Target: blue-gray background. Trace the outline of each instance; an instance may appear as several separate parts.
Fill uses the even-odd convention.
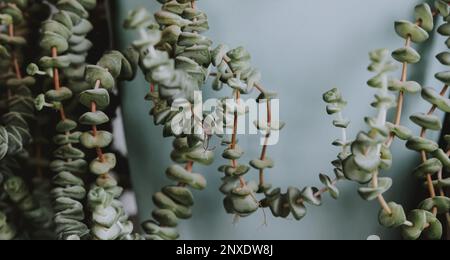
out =
[[[224,43],[230,46],[244,46],[252,53],[253,63],[262,71],[264,85],[279,92],[281,103],[281,118],[289,124],[282,132],[280,143],[269,150],[270,155],[276,162],[276,168],[267,175],[271,183],[285,188],[292,186],[320,185],[317,175],[322,172],[332,174],[329,162],[335,158],[337,150],[329,144],[341,134],[331,126],[330,117],[326,115],[321,97],[322,93],[335,86],[341,88],[350,105],[344,114],[353,121],[350,129],[351,137],[364,127],[363,118],[374,113],[369,105],[375,93],[364,84],[371,75],[367,70],[369,51],[381,47],[392,49],[401,47],[405,42],[396,35],[393,29],[393,22],[398,19],[413,19],[414,5],[423,1],[401,0],[321,0],[210,0],[197,2],[199,7],[209,15],[211,31],[207,34],[217,43]],[[370,235],[376,234],[385,239],[396,238],[399,233],[380,228],[377,221],[378,204],[362,201],[357,194],[357,185],[346,183],[340,185],[343,194],[337,202],[327,196],[321,208],[310,207],[307,218],[301,221],[275,219],[268,214],[268,227],[261,227],[264,219],[261,212],[234,225],[232,216],[226,215],[222,205],[223,196],[218,190],[221,176],[214,167],[194,169],[206,176],[209,185],[206,191],[196,193],[196,203],[193,219],[182,223],[181,230],[183,239],[365,239]],[[153,206],[150,196],[164,184],[171,183],[165,178],[164,171],[170,163],[171,140],[163,140],[160,127],[154,127],[148,113],[151,104],[143,100],[149,86],[140,76],[138,80],[124,86],[123,91],[125,130],[134,188],[136,188],[141,219],[148,219]],[[388,173],[394,180],[394,188],[385,196],[390,200],[411,205],[410,196],[417,187],[410,174],[417,160],[417,154],[407,151],[402,143],[396,141],[394,145],[394,168]],[[437,37],[427,45],[420,47],[425,59],[411,71],[410,76],[425,85],[439,88],[440,84],[431,75],[442,69],[434,61],[433,56],[446,48],[444,44],[445,39]],[[161,7],[155,0],[119,0],[118,4],[119,16],[117,20],[124,20],[128,10],[144,5],[153,12]],[[405,115],[426,110],[430,107],[417,97],[407,97]],[[258,137],[242,138],[241,144],[247,151],[245,160],[256,158],[260,148],[256,147]],[[122,47],[127,46],[136,35],[119,28]],[[403,121],[418,133],[419,129],[409,123],[406,115]],[[220,165],[221,160],[219,155],[216,165]],[[257,177],[254,171],[249,177]]]

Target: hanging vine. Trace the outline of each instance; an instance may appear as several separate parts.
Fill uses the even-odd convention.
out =
[[[450,37],[450,0],[435,0],[433,7],[426,3],[415,6],[415,21],[400,20],[395,22],[395,31],[405,42],[402,47],[392,52],[382,48],[371,52],[368,70],[375,75],[366,83],[377,91],[372,106],[376,111],[375,116],[365,118],[367,129],[359,132],[352,141],[346,131],[350,124],[343,112],[348,103],[337,88],[323,94],[327,114],[333,117],[333,125],[341,131],[340,137],[331,144],[340,149],[333,163],[335,176],[320,174],[321,187],[289,187],[284,191],[268,182],[266,176],[275,166],[275,160],[270,157],[271,140],[286,126],[275,115],[277,94],[263,86],[261,73],[253,66],[250,53],[244,47],[230,48],[223,44],[216,45],[204,34],[210,29],[207,14],[197,7],[197,0],[157,0],[163,6],[152,16],[143,8],[131,11],[123,25],[140,36],[126,51],[107,50],[95,65],[89,65],[101,55],[91,56],[93,44],[89,38],[97,20],[90,21],[91,13],[98,11],[97,0],[0,0],[0,240],[28,239],[93,240],[175,240],[181,236],[177,228],[181,220],[192,218],[195,199],[192,190],[204,190],[207,186],[206,178],[195,170],[199,166],[211,166],[215,158],[215,150],[210,147],[217,137],[225,149],[221,153],[224,163],[218,170],[223,174],[221,187],[225,211],[236,219],[249,216],[260,210],[270,209],[273,217],[303,219],[308,211],[307,205],[320,206],[325,193],[338,200],[340,192],[336,185],[345,179],[361,184],[358,193],[366,201],[377,201],[381,206],[379,221],[383,227],[400,229],[407,240],[427,239],[436,240],[444,238],[444,220],[450,226],[450,181],[446,174],[450,167],[450,136],[444,134],[447,148],[428,138],[431,131],[443,132],[443,124],[437,112],[450,113],[450,102],[447,97],[450,84],[450,71],[439,72],[434,76],[444,85],[439,89],[424,87],[418,82],[409,80],[409,68],[423,59],[414,44],[427,43],[435,29],[440,36]],[[133,80],[139,67],[149,84],[147,100],[152,102],[151,114],[155,125],[162,127],[162,136],[173,139],[172,164],[164,172],[172,184],[165,186],[151,197],[156,208],[152,213],[152,219],[141,224],[145,235],[140,235],[129,218],[122,201],[123,189],[119,183],[122,166],[111,146],[114,141],[113,133],[107,124],[111,123],[112,98],[120,81]],[[411,173],[424,184],[427,196],[415,209],[408,211],[401,205],[388,199],[386,193],[394,184],[392,179],[384,176],[395,162],[391,149],[395,139],[404,140],[406,148],[420,153],[421,164]],[[260,116],[253,123],[262,136],[259,155],[249,162],[242,161],[247,150],[239,141],[242,119],[249,114],[252,96]],[[418,134],[404,126],[403,118],[406,95],[418,94],[432,106],[428,111],[412,114],[409,119],[420,128]],[[205,86],[210,78],[217,97],[214,109],[204,112],[202,101],[206,94]],[[435,57],[443,66],[450,66],[450,51],[443,51]],[[401,71],[399,79],[392,76],[400,65]],[[39,42],[40,51],[35,51],[31,42]],[[437,24],[437,18],[444,18],[444,24]],[[450,39],[445,44],[450,48]]]

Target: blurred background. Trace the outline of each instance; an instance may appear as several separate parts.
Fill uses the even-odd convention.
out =
[[[324,92],[334,87],[339,87],[349,104],[344,113],[353,122],[349,128],[351,137],[365,127],[363,117],[375,114],[370,105],[374,91],[366,86],[366,81],[372,76],[366,69],[369,63],[368,52],[378,48],[388,48],[392,50],[403,46],[404,41],[395,34],[393,26],[395,20],[404,19],[413,20],[414,6],[424,1],[418,0],[342,0],[210,0],[198,2],[198,7],[208,13],[211,29],[207,35],[214,40],[214,44],[224,43],[232,47],[244,46],[252,55],[254,65],[263,72],[263,84],[279,93],[281,120],[287,122],[287,127],[282,131],[279,144],[269,149],[269,156],[276,161],[276,167],[267,174],[269,182],[286,189],[290,186],[320,185],[318,173],[332,174],[331,161],[335,159],[338,150],[329,144],[340,136],[340,130],[333,128],[321,97]],[[221,174],[216,170],[223,162],[220,156],[222,148],[218,147],[215,167],[193,169],[208,179],[208,188],[204,191],[195,193],[196,201],[193,219],[184,222],[180,228],[183,239],[365,239],[371,235],[377,235],[384,239],[400,238],[397,231],[390,231],[380,227],[377,218],[379,206],[376,202],[368,203],[358,197],[356,184],[344,183],[339,185],[342,193],[338,201],[325,197],[323,206],[318,208],[309,207],[308,217],[301,221],[275,219],[268,213],[268,226],[263,228],[264,216],[262,211],[233,225],[233,217],[225,213],[222,203],[223,196],[219,191]],[[115,146],[127,157],[132,177],[130,185],[134,188],[137,205],[129,210],[138,210],[140,220],[148,219],[153,206],[151,199],[153,193],[169,182],[163,173],[170,162],[171,140],[162,138],[162,129],[153,125],[152,118],[147,114],[152,105],[143,99],[148,90],[148,85],[140,74],[138,80],[123,85],[120,91],[123,119],[119,118],[115,128],[117,139]],[[394,187],[386,196],[388,200],[403,203],[408,207],[415,205],[422,191],[418,183],[411,176],[411,170],[418,165],[418,154],[407,150],[402,142],[396,141],[394,145],[394,166],[388,175],[394,179]],[[422,63],[411,67],[409,78],[426,86],[437,87],[441,85],[433,77],[434,73],[444,69],[435,62],[434,56],[447,48],[444,43],[446,39],[437,36],[419,48],[423,57]],[[113,8],[112,19],[116,24],[114,29],[118,47],[126,48],[135,37],[134,33],[123,30],[121,24],[129,10],[143,5],[153,12],[161,9],[156,0],[117,0],[109,2]],[[426,111],[430,107],[417,97],[408,96],[403,123],[419,133],[420,129],[409,122],[408,117],[411,113]],[[256,158],[260,152],[259,136],[240,137],[240,143],[246,150],[244,161]],[[247,178],[257,178],[257,174],[253,171]],[[209,83],[205,88],[212,93]]]

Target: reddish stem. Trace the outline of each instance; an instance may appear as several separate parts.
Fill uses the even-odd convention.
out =
[[[435,198],[437,194],[433,183],[433,179],[431,173],[427,174],[426,178],[427,182],[427,187],[431,198]],[[423,163],[425,163],[428,159],[427,155],[425,151],[421,151],[421,158]],[[449,87],[448,85],[445,85],[441,91],[439,96],[444,96],[446,93]],[[436,111],[437,107],[436,105],[433,105],[427,114],[427,115],[431,115]],[[422,128],[421,132],[420,137],[425,138],[426,136],[427,130],[426,128]],[[437,215],[437,208],[433,208],[433,214]]]
[[[97,155],[100,161],[103,163],[106,161],[104,154],[101,148],[97,146],[96,151]],[[92,136],[95,137],[98,135],[98,130],[96,125],[92,125]],[[96,102],[91,102],[91,112],[93,113],[97,112],[97,106]],[[94,90],[95,89],[99,89],[101,85],[101,81],[99,80],[97,80],[95,84]],[[105,174],[107,174],[106,172]]]
[[[267,100],[267,123],[269,128],[265,138],[265,141],[262,150],[260,158],[260,160],[264,161],[266,158],[267,151],[268,147],[268,143],[271,135],[270,133],[270,129],[272,122],[271,104],[271,100]],[[263,186],[265,182],[264,169],[261,169],[259,173],[259,178],[260,186]]]

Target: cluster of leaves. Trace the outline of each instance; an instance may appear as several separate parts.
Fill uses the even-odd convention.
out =
[[[139,235],[133,234],[133,226],[118,199],[123,191],[113,174],[117,161],[114,153],[103,153],[102,149],[107,147],[113,142],[113,135],[109,131],[96,129],[110,122],[109,115],[102,111],[111,104],[110,95],[119,80],[131,80],[135,74],[138,56],[131,48],[123,52],[115,51],[107,52],[94,66],[87,63],[88,54],[93,45],[87,37],[94,27],[89,20],[89,13],[98,5],[96,0],[17,1],[0,1],[1,34],[1,84],[7,88],[1,89],[3,121],[0,130],[1,134],[0,183],[2,184],[0,210],[0,239],[57,239],[68,240],[91,239],[99,240],[140,239]],[[39,37],[40,51],[31,55],[22,49],[31,37]],[[29,169],[29,165],[36,168],[38,175],[34,180],[21,175]],[[45,108],[58,112],[58,121],[53,120],[54,113],[37,113]],[[98,155],[89,163],[85,160],[92,154]],[[47,168],[56,174],[48,179]],[[36,147],[34,155],[30,155],[31,144]],[[25,67],[29,76],[22,76]],[[18,160],[27,162],[23,167]],[[90,108],[88,112],[82,111],[84,107]],[[94,176],[85,175],[89,170]],[[51,139],[54,145],[46,140]],[[92,215],[88,219],[86,213]]]
[[[267,154],[269,142],[273,132],[282,130],[285,124],[272,119],[272,103],[278,94],[266,90],[261,84],[261,73],[251,65],[251,55],[242,47],[231,49],[221,43],[214,48],[212,40],[203,35],[209,28],[207,15],[196,7],[196,0],[158,0],[163,6],[153,17],[144,9],[132,11],[125,22],[125,27],[137,31],[140,37],[129,50],[106,52],[95,65],[88,65],[87,58],[93,44],[87,37],[94,27],[89,20],[89,11],[96,7],[97,0],[2,0],[0,4],[0,83],[3,87],[0,92],[0,239],[43,238],[70,240],[90,239],[101,240],[169,240],[179,238],[179,220],[191,218],[194,199],[191,189],[202,190],[207,187],[206,178],[193,171],[196,164],[210,166],[214,160],[214,151],[208,148],[211,137],[218,136],[225,148],[221,156],[229,162],[218,169],[224,176],[220,191],[225,195],[224,206],[227,213],[240,217],[247,217],[262,208],[269,208],[274,217],[303,219],[307,212],[306,204],[320,206],[325,192],[337,200],[340,194],[336,184],[344,178],[367,186],[358,189],[362,198],[369,201],[378,200],[382,207],[379,216],[380,223],[387,228],[401,227],[405,239],[441,239],[443,233],[442,216],[449,218],[450,199],[446,194],[450,181],[444,178],[444,171],[450,167],[449,151],[445,151],[435,142],[426,138],[427,131],[442,131],[442,122],[434,113],[437,109],[450,113],[450,101],[445,97],[450,83],[450,72],[438,72],[435,77],[445,85],[441,91],[423,87],[417,82],[407,80],[407,66],[420,62],[422,56],[410,45],[427,41],[435,27],[435,16],[443,16],[445,23],[436,28],[440,35],[450,37],[450,1],[435,0],[434,10],[426,3],[415,7],[416,22],[396,21],[395,26],[396,33],[406,41],[405,46],[393,52],[383,49],[370,52],[371,63],[368,69],[376,75],[367,82],[369,86],[378,90],[372,105],[377,111],[376,116],[364,118],[369,130],[360,132],[354,140],[348,140],[346,128],[351,124],[341,113],[347,104],[337,88],[324,94],[328,114],[335,116],[333,125],[342,130],[342,136],[332,143],[341,150],[333,163],[335,176],[319,175],[324,188],[309,187],[301,188],[289,187],[285,193],[265,182],[265,172],[276,164]],[[175,163],[166,169],[166,176],[176,183],[164,187],[152,197],[156,208],[152,213],[153,219],[143,223],[144,236],[135,233],[119,199],[123,191],[113,173],[117,165],[116,154],[103,152],[113,143],[113,134],[104,127],[111,120],[106,110],[111,104],[111,94],[119,80],[133,80],[139,66],[151,88],[146,98],[154,103],[150,113],[156,125],[163,126],[163,137],[174,137],[171,158]],[[385,201],[384,194],[394,185],[391,178],[379,177],[382,172],[390,169],[393,163],[391,148],[395,138],[405,141],[407,148],[420,153],[422,162],[412,174],[424,182],[430,196],[408,214],[400,204]],[[261,156],[247,163],[239,162],[245,153],[237,139],[239,118],[249,113],[242,96],[258,92],[257,102],[260,108],[265,106],[266,119],[256,121],[255,125],[264,137]],[[419,94],[432,106],[428,113],[415,113],[409,118],[422,129],[419,136],[401,124],[404,94]],[[214,110],[197,117],[195,106],[207,81],[211,76],[214,91],[231,93],[220,98]],[[36,36],[40,35],[38,56],[23,51],[30,39]],[[450,52],[445,51],[436,56],[440,63],[450,66]],[[403,65],[401,79],[389,76],[399,68],[390,56]],[[32,168],[41,174],[31,180],[21,174]],[[259,173],[259,182],[245,179],[252,168]],[[35,113],[45,108],[58,112],[58,120],[54,122],[49,113]],[[56,174],[51,180],[41,173],[48,168]],[[395,121],[388,123],[389,113],[396,107]],[[48,146],[52,152],[42,154],[42,146]],[[21,74],[26,65],[28,77]],[[43,134],[42,127],[53,130]],[[33,156],[29,145],[36,146]],[[46,140],[49,136],[54,145]]]
[[[163,137],[175,137],[171,158],[177,163],[167,168],[166,175],[177,184],[167,186],[153,196],[153,201],[158,208],[153,213],[153,219],[142,224],[148,239],[177,239],[179,234],[176,228],[180,220],[192,217],[193,196],[188,187],[201,190],[207,186],[204,176],[192,172],[195,163],[209,165],[213,162],[214,155],[207,145],[213,135],[220,137],[225,148],[222,157],[231,162],[218,168],[225,175],[220,190],[225,195],[224,204],[227,213],[240,217],[247,217],[261,208],[269,207],[275,217],[287,217],[292,213],[297,220],[303,218],[307,212],[304,203],[320,205],[322,193],[329,192],[335,199],[340,195],[335,183],[343,177],[342,161],[349,152],[345,128],[350,124],[344,120],[340,112],[346,105],[336,90],[326,95],[326,100],[329,105],[329,114],[337,114],[334,125],[343,129],[343,137],[336,145],[342,146],[343,150],[336,162],[336,180],[322,174],[320,178],[325,187],[320,190],[311,186],[303,189],[289,188],[288,194],[281,194],[281,189],[273,189],[270,184],[265,183],[264,174],[266,170],[274,167],[274,161],[267,156],[268,143],[272,133],[281,130],[285,124],[271,119],[271,102],[278,95],[264,89],[261,83],[261,73],[252,66],[250,54],[242,47],[231,49],[222,44],[212,49],[212,41],[201,35],[208,27],[206,14],[195,7],[195,1],[174,0],[162,1],[162,10],[155,13],[154,18],[144,9],[138,9],[130,13],[125,23],[126,28],[136,30],[141,38],[132,44],[140,55],[140,67],[150,85],[150,91],[146,99],[153,101],[154,105],[150,113],[154,118],[155,125],[164,125]],[[260,92],[257,101],[261,106],[266,105],[267,120],[259,119],[255,124],[266,140],[260,157],[247,164],[238,163],[244,154],[244,149],[238,145],[237,134],[239,118],[248,112],[248,108],[240,97],[256,91]],[[196,92],[200,90],[209,76],[214,77],[212,89],[222,92],[227,85],[231,91],[231,96],[221,97],[214,110],[206,114],[203,121],[190,112],[195,110]],[[259,182],[246,180],[245,176],[253,168],[261,174]],[[185,131],[174,131],[174,125],[184,130],[193,130],[190,135]],[[257,198],[257,193],[265,195],[263,201]],[[231,135],[225,135],[227,129],[231,131]],[[195,131],[197,127],[204,130],[199,132]],[[174,106],[184,109],[173,109]],[[213,67],[216,71],[210,72]]]
[[[449,72],[439,72],[434,76],[445,85],[440,92],[432,88],[422,87],[418,82],[408,81],[407,76],[408,65],[417,63],[421,60],[421,56],[410,44],[425,42],[430,38],[429,33],[435,29],[435,16],[442,16],[445,22],[436,29],[439,34],[446,37],[450,37],[450,14],[449,1],[436,0],[434,10],[426,3],[417,5],[415,9],[416,23],[403,20],[395,22],[395,32],[406,41],[405,46],[394,51],[390,54],[388,50],[384,49],[373,51],[370,56],[372,62],[368,69],[376,75],[368,81],[368,85],[379,90],[372,105],[378,111],[377,116],[364,119],[370,130],[360,132],[354,141],[349,143],[350,153],[346,154],[343,163],[343,174],[349,180],[368,185],[359,189],[359,193],[362,198],[369,201],[378,200],[382,207],[378,217],[381,225],[387,228],[401,228],[404,239],[413,240],[424,238],[435,240],[443,238],[443,228],[441,217],[449,219],[450,199],[445,193],[449,186],[449,180],[444,178],[444,172],[450,165],[449,152],[445,151],[434,141],[426,138],[428,131],[442,131],[442,123],[440,118],[433,113],[437,110],[449,113],[449,100],[445,97],[450,83]],[[387,177],[379,178],[380,173],[389,170],[393,163],[393,156],[390,149],[395,138],[405,141],[406,148],[420,153],[422,162],[412,173],[415,177],[424,182],[430,197],[425,200],[415,209],[406,214],[403,206],[393,202],[386,202],[384,195],[393,185],[392,179]],[[422,98],[433,106],[427,113],[416,113],[410,116],[410,120],[421,128],[419,136],[401,124],[402,109],[404,104],[404,97],[406,93],[411,94],[421,93]],[[450,53],[446,51],[436,55],[439,62],[444,65],[450,65]],[[390,56],[403,65],[401,79],[392,78],[389,74],[399,69]],[[388,111],[393,108],[397,110],[394,122],[387,122]],[[449,41],[445,42],[450,49]],[[397,94],[397,98],[392,93]]]
[[[125,24],[126,28],[139,30],[142,39],[132,44],[140,54],[140,66],[146,78],[152,85],[151,90],[147,97],[155,103],[150,113],[154,118],[155,125],[164,125],[164,137],[175,136],[171,157],[176,164],[169,167],[166,172],[167,177],[178,184],[167,186],[153,196],[153,201],[158,208],[153,213],[154,221],[148,221],[143,224],[144,231],[148,234],[147,239],[157,240],[162,239],[177,239],[180,235],[176,229],[180,219],[186,219],[192,217],[193,195],[188,187],[199,190],[206,188],[206,179],[200,174],[192,173],[192,168],[194,163],[209,165],[213,162],[213,152],[204,150],[206,139],[200,134],[186,134],[186,130],[195,131],[195,124],[190,123],[192,118],[197,124],[201,123],[188,113],[172,110],[173,103],[180,100],[179,107],[187,108],[189,112],[193,110],[195,91],[199,91],[209,75],[209,68],[211,60],[210,51],[211,40],[200,34],[209,28],[206,14],[193,6],[194,1],[163,1],[162,10],[155,14],[156,23],[145,9],[136,10],[130,14]],[[179,124],[181,131],[174,132],[174,124]],[[186,164],[185,168],[179,165]]]
[[[0,239],[28,238],[37,239],[54,237],[52,230],[53,225],[51,209],[48,205],[48,197],[44,195],[48,187],[48,182],[36,179],[29,182],[23,174],[33,163],[28,148],[30,144],[38,142],[33,134],[36,118],[33,100],[33,91],[36,81],[33,77],[23,75],[22,66],[34,57],[26,54],[26,50],[35,35],[29,29],[42,21],[43,17],[49,13],[49,7],[38,1],[16,0],[0,1],[0,86],[1,109],[0,139],[0,215],[1,219],[0,228]],[[35,187],[32,192],[31,186]]]

